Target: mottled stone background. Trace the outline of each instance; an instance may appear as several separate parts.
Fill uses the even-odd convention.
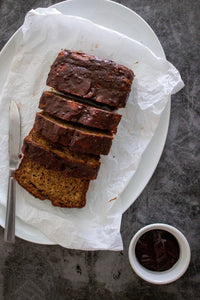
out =
[[[164,48],[167,57],[179,70],[185,83],[185,88],[172,98],[172,109],[168,136],[165,148],[158,166],[148,185],[136,201],[123,216],[121,231],[124,243],[124,252],[99,251],[95,252],[86,252],[69,250],[56,246],[45,246],[33,244],[17,238],[14,246],[5,245],[3,241],[3,229],[0,227],[0,299],[13,300],[76,299],[100,299],[104,300],[119,299],[148,299],[177,300],[200,299],[200,223],[199,219],[200,211],[200,186],[199,182],[200,166],[200,106],[199,97],[200,66],[199,62],[200,20],[200,0],[120,0],[119,2],[129,7],[141,15],[150,25],[158,36]],[[137,230],[146,224],[155,222],[165,222],[173,225],[182,230],[188,239],[192,252],[192,257],[190,267],[183,277],[174,283],[163,286],[152,285],[138,278],[129,265],[127,252],[130,239]],[[0,49],[21,24],[27,11],[33,8],[48,6],[60,1],[24,0],[0,0]]]

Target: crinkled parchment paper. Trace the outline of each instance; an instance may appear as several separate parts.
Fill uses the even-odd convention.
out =
[[[87,194],[87,205],[82,209],[72,209],[53,207],[49,200],[42,201],[33,197],[21,187],[17,186],[17,216],[25,222],[37,228],[54,242],[68,248],[88,250],[101,249],[119,250],[123,248],[120,232],[120,228],[123,205],[118,197],[134,174],[140,161],[142,154],[153,136],[157,127],[161,114],[170,98],[170,95],[180,90],[184,86],[179,73],[171,63],[154,55],[149,49],[136,41],[114,31],[95,24],[88,20],[79,17],[63,15],[54,8],[31,10],[27,15],[22,27],[23,35],[22,43],[18,45],[9,72],[5,85],[1,88],[0,109],[1,113],[0,126],[0,204],[6,206],[8,170],[8,124],[9,104],[11,99],[16,101],[20,107],[22,127],[22,141],[29,132],[33,125],[40,97],[46,87],[45,83],[50,67],[58,53],[62,49],[80,50],[84,52],[104,58],[111,59],[132,69],[136,75],[126,108],[119,111],[123,115],[109,155],[101,157],[101,166],[97,180],[91,181],[89,190]]]

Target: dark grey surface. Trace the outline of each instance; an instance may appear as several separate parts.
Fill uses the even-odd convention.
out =
[[[5,245],[3,241],[3,229],[0,227],[0,299],[13,300],[76,299],[163,299],[200,299],[200,223],[199,219],[200,211],[200,184],[199,180],[200,168],[200,118],[199,85],[200,75],[199,52],[200,30],[200,1],[196,0],[147,0],[127,1],[123,0],[119,2],[131,8],[141,15],[150,25],[158,36],[164,48],[167,57],[179,70],[185,83],[185,88],[172,98],[172,107],[169,131],[165,148],[158,166],[150,182],[137,200],[124,215],[121,230],[124,243],[124,252],[99,251],[93,252],[88,252],[68,250],[57,246],[45,246],[33,244],[17,238],[14,246]],[[192,252],[191,264],[183,277],[174,283],[163,286],[156,286],[139,279],[130,267],[127,253],[130,240],[134,233],[143,226],[155,222],[163,222],[176,226],[185,234],[190,244]],[[60,1],[0,0],[0,49],[23,22],[24,15],[28,10],[41,6],[48,6]]]

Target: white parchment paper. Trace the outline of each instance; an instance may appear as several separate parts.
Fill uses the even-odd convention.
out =
[[[110,152],[108,156],[102,156],[100,169],[97,180],[91,181],[89,190],[87,194],[87,205],[82,209],[69,209],[53,207],[49,200],[42,201],[33,197],[21,187],[17,186],[17,208],[16,213],[19,218],[37,228],[54,242],[68,248],[88,250],[100,249],[121,250],[123,246],[120,231],[121,218],[123,210],[123,205],[118,197],[134,174],[140,161],[142,154],[150,141],[155,132],[161,115],[171,94],[178,92],[184,86],[180,75],[174,66],[167,61],[155,56],[149,49],[138,42],[116,32],[79,17],[63,15],[54,8],[32,10],[28,13],[22,26],[23,40],[17,47],[5,85],[1,88],[0,109],[1,113],[0,126],[0,203],[6,207],[8,171],[8,124],[9,104],[11,100],[15,100],[19,105],[20,109],[22,126],[22,141],[32,128],[40,97],[45,87],[46,78],[52,64],[58,53],[62,49],[80,50],[84,52],[104,58],[111,59],[132,69],[136,75],[126,108],[119,111],[123,116],[121,121]],[[109,201],[115,197],[115,201]]]

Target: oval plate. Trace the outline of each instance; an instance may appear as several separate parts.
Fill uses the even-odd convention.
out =
[[[53,6],[64,14],[74,15],[89,19],[94,22],[122,33],[140,42],[148,47],[159,57],[166,58],[162,47],[157,37],[149,25],[138,15],[136,13],[120,4],[106,0],[70,0],[58,3]],[[162,115],[157,129],[150,143],[144,153],[138,168],[135,174],[132,178],[127,187],[123,192],[120,197],[123,202],[123,211],[126,211],[131,204],[135,201],[147,184],[156,168],[163,150],[167,134],[170,114],[170,100]],[[20,27],[6,44],[0,53],[0,67],[1,71],[0,76],[0,86],[4,85],[15,50],[16,45],[22,40],[22,32]],[[55,244],[38,230],[35,228],[25,223],[17,217],[16,219],[16,236],[31,242],[43,244]],[[3,228],[5,224],[5,208],[0,205],[0,224]]]

